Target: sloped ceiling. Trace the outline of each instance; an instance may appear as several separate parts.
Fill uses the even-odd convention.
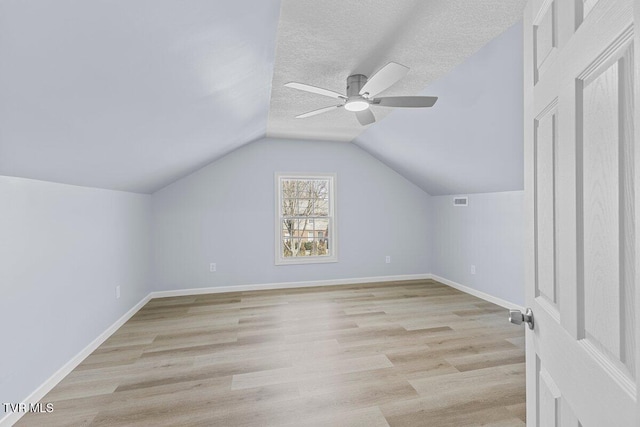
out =
[[[199,0],[1,0],[0,5],[0,174],[87,186],[148,193],[156,190],[239,146],[263,136],[265,132],[272,76],[275,38],[280,6],[277,0],[245,0],[223,1]]]
[[[424,118],[411,111],[374,110],[379,122],[364,129],[343,109],[304,120],[293,119],[296,114],[333,104],[331,99],[282,87],[287,80],[303,82],[343,92],[347,75],[358,73],[370,75],[391,60],[412,68],[406,78],[387,91],[384,95],[415,95],[441,89],[442,104],[447,91],[432,85],[520,19],[525,0],[281,0],[190,1],[167,0],[0,0],[0,174],[103,188],[150,193],[241,146],[264,136],[353,141],[428,191],[437,194],[456,190],[472,191],[473,174],[461,178],[459,184],[428,171],[434,164],[414,161],[417,155],[424,156],[430,144],[416,148],[415,135],[426,130],[414,124]],[[441,158],[456,169],[455,157],[451,152]],[[434,159],[447,150],[431,152]]]

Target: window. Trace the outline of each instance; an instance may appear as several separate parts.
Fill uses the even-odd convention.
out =
[[[335,215],[336,210],[335,195],[335,174],[316,174],[276,173],[276,184],[276,265],[333,262],[337,262]]]

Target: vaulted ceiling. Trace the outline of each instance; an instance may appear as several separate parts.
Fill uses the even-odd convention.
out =
[[[425,124],[438,125],[444,118],[470,110],[447,77],[482,52],[482,48],[520,20],[525,0],[282,0],[187,1],[167,0],[0,0],[0,174],[103,188],[150,193],[245,144],[265,136],[354,142],[432,194],[501,190],[519,186],[517,166],[503,175],[487,176],[479,187],[476,173],[466,166],[464,143],[458,142],[447,149],[447,134],[443,130],[430,135]],[[295,119],[294,115],[332,104],[332,99],[283,87],[287,81],[299,81],[344,93],[346,76],[357,73],[370,75],[392,60],[411,68],[408,76],[383,94],[388,95],[434,94],[441,97],[431,116],[419,116],[417,111],[374,109],[378,122],[365,128],[343,109],[307,119]],[[484,157],[491,162],[512,164],[521,153],[521,140],[498,144],[488,143]],[[445,99],[451,90],[458,103],[452,107]],[[457,178],[450,174],[463,166],[466,171]],[[509,134],[500,136],[500,141],[514,139]],[[512,98],[502,97],[503,102],[518,102]],[[444,173],[443,163],[451,169]],[[455,141],[465,140],[463,133]]]

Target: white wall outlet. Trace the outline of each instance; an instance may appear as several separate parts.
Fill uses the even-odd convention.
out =
[[[475,265],[471,265],[471,274],[474,275],[476,274],[476,267]]]
[[[212,272],[216,272],[217,270],[217,268],[216,263],[210,263],[210,266],[209,271]]]
[[[115,289],[116,291],[116,299],[119,299],[121,295],[121,288],[119,284],[118,287],[117,285]]]
[[[391,263],[391,256],[386,256],[385,258],[385,262],[387,263]]]

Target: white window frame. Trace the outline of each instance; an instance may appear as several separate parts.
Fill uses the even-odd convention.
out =
[[[295,173],[275,172],[275,265],[291,265],[325,263],[333,263],[338,262],[337,239],[337,173]],[[282,188],[281,181],[289,179],[309,180],[318,179],[324,179],[329,181],[329,209],[327,218],[329,221],[329,234],[323,237],[329,240],[329,255],[321,256],[283,257],[282,224],[283,219],[282,208]],[[304,240],[308,238],[305,235]]]

